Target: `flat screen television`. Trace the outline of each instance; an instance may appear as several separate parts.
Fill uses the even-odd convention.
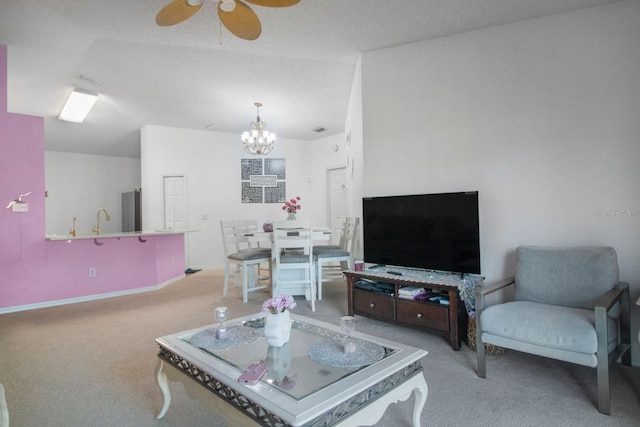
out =
[[[480,253],[478,191],[414,195],[374,197],[363,198],[363,241],[364,259],[366,263],[460,273],[480,274]]]

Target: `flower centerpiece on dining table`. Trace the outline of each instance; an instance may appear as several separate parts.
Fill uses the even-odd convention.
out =
[[[289,200],[285,202],[286,203],[282,206],[282,210],[286,211],[288,213],[287,220],[295,220],[297,211],[301,209],[301,205],[299,204],[300,198],[301,197],[297,196],[296,197]]]
[[[281,347],[289,341],[292,324],[289,311],[297,306],[294,298],[290,295],[282,295],[266,300],[262,305],[262,311],[267,313],[265,319],[265,327],[264,331],[267,344],[274,347]]]

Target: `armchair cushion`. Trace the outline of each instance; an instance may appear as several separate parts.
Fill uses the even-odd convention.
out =
[[[592,309],[597,299],[606,293],[618,283],[618,267],[616,253],[612,247],[585,247],[563,248],[528,246],[520,246],[516,250],[515,299],[577,308]]]
[[[595,328],[594,310],[564,307],[527,301],[517,301],[507,303],[495,305],[486,309],[482,313],[482,328],[484,333],[516,341],[553,349],[590,354],[597,353],[597,338]],[[617,325],[614,320],[608,319],[609,352],[615,349],[617,341]]]

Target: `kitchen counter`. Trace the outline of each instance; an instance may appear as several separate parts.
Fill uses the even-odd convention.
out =
[[[72,240],[95,239],[115,238],[132,237],[139,237],[164,235],[183,234],[189,232],[200,231],[198,230],[182,230],[160,229],[158,230],[137,231],[127,232],[105,233],[98,235],[94,233],[90,234],[81,234],[74,236],[70,234],[46,234],[45,236],[46,240],[53,241],[67,241]]]

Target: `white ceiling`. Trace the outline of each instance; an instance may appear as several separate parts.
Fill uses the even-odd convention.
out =
[[[613,2],[605,0],[304,0],[290,8],[272,8],[250,5],[262,21],[262,35],[257,41],[243,41],[221,28],[216,13],[216,0],[208,0],[195,16],[176,26],[160,27],[155,24],[155,14],[170,0],[2,0],[0,7],[0,43],[9,46],[8,111],[44,117],[46,150],[129,157],[140,157],[139,133],[142,126],[149,124],[240,133],[256,118],[255,101],[263,102],[260,118],[268,124],[267,129],[286,139],[309,140],[343,132],[355,64],[361,52]],[[99,92],[101,96],[84,124],[64,122],[56,119],[65,100],[73,87]],[[313,132],[316,127],[326,127],[325,133]]]

